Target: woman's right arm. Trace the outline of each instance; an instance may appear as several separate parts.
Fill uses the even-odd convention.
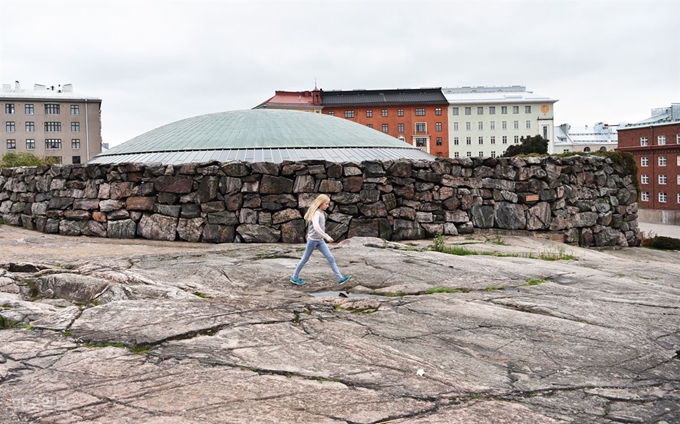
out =
[[[318,234],[324,239],[332,243],[333,239],[321,228],[320,223],[320,216],[321,212],[317,210],[313,215],[312,218],[312,223],[313,227],[317,234]]]

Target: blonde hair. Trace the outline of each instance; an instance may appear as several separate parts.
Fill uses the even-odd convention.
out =
[[[330,197],[326,194],[322,194],[317,197],[309,208],[307,212],[305,213],[304,218],[306,222],[310,222],[314,214],[323,203],[330,201]]]

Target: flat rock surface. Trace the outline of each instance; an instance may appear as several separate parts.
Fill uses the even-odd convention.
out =
[[[636,248],[598,251],[569,246],[539,237],[480,232],[473,235],[444,238],[445,246],[471,249],[481,254],[454,255],[430,250],[432,239],[399,245],[372,238],[355,238],[331,245],[341,272],[354,275],[350,282],[339,287],[322,255],[316,251],[300,276],[309,284],[295,287],[288,280],[305,246],[280,244],[202,244],[57,236],[1,225],[0,240],[0,423],[89,423],[451,423],[678,423],[680,414],[680,253]]]

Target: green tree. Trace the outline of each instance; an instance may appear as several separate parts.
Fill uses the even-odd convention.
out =
[[[534,153],[541,154],[547,154],[549,141],[538,134],[532,137],[520,137],[521,144],[513,145],[508,148],[503,156],[505,157],[509,157]]]
[[[47,165],[56,164],[57,162],[56,158],[44,158],[28,152],[22,152],[18,153],[14,152],[6,152],[0,160],[0,169],[24,166],[28,166]]]

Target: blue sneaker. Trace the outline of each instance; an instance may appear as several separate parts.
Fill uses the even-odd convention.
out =
[[[341,285],[350,280],[353,277],[350,275],[346,275],[338,280],[338,284]]]
[[[306,281],[300,278],[292,277],[290,278],[290,282],[296,285],[302,285],[306,284]]]

